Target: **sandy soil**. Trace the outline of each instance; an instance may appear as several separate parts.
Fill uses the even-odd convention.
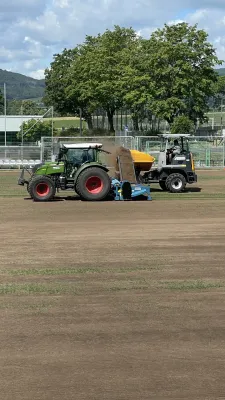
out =
[[[225,374],[224,370],[225,348],[225,200],[164,200],[149,202],[125,202],[87,203],[76,201],[58,201],[42,204],[19,198],[0,198],[0,235],[1,239],[0,258],[0,377],[0,397],[5,400],[89,400],[208,399],[225,399]],[[214,186],[213,176],[200,182],[203,188]]]

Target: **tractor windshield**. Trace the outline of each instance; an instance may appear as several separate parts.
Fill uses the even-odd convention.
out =
[[[66,153],[66,160],[70,163],[75,165],[81,165],[86,162],[94,162],[95,160],[95,154],[94,149],[80,149],[76,148],[78,149],[68,149],[68,151]]]

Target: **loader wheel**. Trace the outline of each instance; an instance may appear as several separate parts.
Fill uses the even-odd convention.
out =
[[[168,190],[166,185],[166,181],[159,181],[159,185],[163,191],[167,191]]]
[[[31,197],[35,201],[43,202],[50,201],[55,195],[56,190],[55,185],[51,178],[50,178],[46,176],[40,176],[42,175],[33,177],[29,184],[28,189],[28,191]]]
[[[81,172],[78,178],[75,186],[78,193],[82,199],[90,201],[99,201],[103,200],[107,197],[109,193],[111,188],[111,184],[110,179],[107,173],[103,169],[96,167],[90,167]]]
[[[166,186],[169,192],[174,193],[179,193],[183,191],[185,189],[186,185],[186,181],[185,177],[181,174],[177,173],[172,173],[174,174],[169,175],[166,180]]]

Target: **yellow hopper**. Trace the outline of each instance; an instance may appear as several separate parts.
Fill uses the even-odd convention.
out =
[[[151,169],[153,162],[154,164],[155,159],[154,157],[146,153],[141,152],[136,150],[130,150],[132,158],[134,163],[135,169],[137,169],[140,171],[148,171]]]

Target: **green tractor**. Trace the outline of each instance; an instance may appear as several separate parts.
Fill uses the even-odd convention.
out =
[[[27,185],[28,192],[33,200],[41,202],[48,201],[54,198],[56,191],[62,190],[73,189],[83,200],[94,201],[100,201],[104,199],[108,196],[111,189],[111,181],[108,174],[109,170],[101,160],[101,153],[106,151],[102,149],[102,144],[96,143],[81,143],[77,144],[60,144],[58,155],[55,162],[51,162],[39,164],[27,171],[30,175],[29,181],[25,179],[25,169],[23,169],[18,181],[18,185]]]

